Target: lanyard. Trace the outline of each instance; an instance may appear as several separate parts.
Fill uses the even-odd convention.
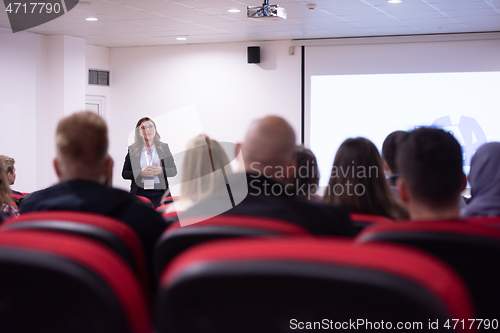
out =
[[[155,150],[156,150],[154,146],[151,147],[152,155],[151,161],[149,161],[148,154],[147,150],[145,150],[145,156],[146,158],[147,166],[151,166],[152,164],[153,163]]]

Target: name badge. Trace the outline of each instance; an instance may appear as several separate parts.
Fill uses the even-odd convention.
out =
[[[144,189],[146,190],[150,190],[154,189],[154,179],[148,180],[145,179],[144,182]]]

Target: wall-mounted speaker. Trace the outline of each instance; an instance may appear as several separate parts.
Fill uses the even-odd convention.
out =
[[[247,50],[247,62],[250,64],[256,64],[260,63],[260,47],[258,46],[249,46]]]

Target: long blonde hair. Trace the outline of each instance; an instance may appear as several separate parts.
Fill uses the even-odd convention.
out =
[[[229,159],[221,146],[217,141],[213,140],[202,134],[200,134],[188,142],[182,166],[181,189],[180,200],[184,200],[193,202],[197,202],[206,197],[218,189],[222,183],[225,183],[222,173],[219,169],[224,169],[225,166],[229,164]]]
[[[6,175],[6,171],[2,162],[0,158],[0,207],[4,204],[8,206],[12,206],[12,202],[11,191],[9,186],[9,182]]]

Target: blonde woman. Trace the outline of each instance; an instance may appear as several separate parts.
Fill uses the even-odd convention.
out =
[[[179,213],[186,210],[212,193],[217,190],[222,186],[227,186],[223,174],[220,169],[229,164],[229,159],[220,144],[216,141],[211,139],[207,136],[200,134],[188,142],[182,166],[181,187],[180,198],[166,208],[166,213],[176,211]]]
[[[167,177],[174,177],[177,173],[175,162],[167,144],[160,141],[160,136],[152,119],[144,117],[137,122],[135,130],[135,139],[133,144],[129,148],[125,160],[122,172],[122,178],[131,180],[131,188],[130,193],[139,196],[149,198],[156,208],[160,203],[162,195],[168,188],[168,182]]]
[[[0,222],[7,218],[19,215],[18,210],[14,207],[11,195],[11,191],[9,186],[9,182],[7,178],[5,169],[3,164],[0,159]]]

